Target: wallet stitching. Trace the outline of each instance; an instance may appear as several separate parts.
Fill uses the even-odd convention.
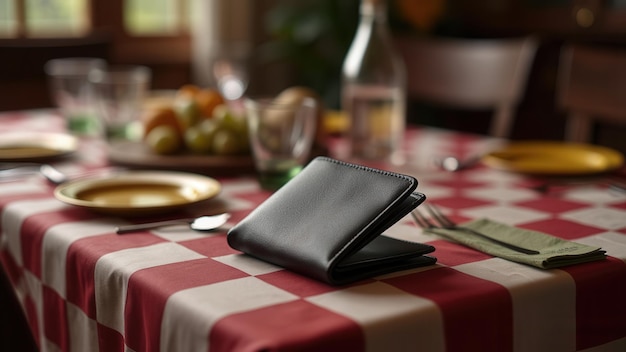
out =
[[[405,180],[412,184],[415,183],[415,179],[411,177],[393,172],[372,168],[366,166],[353,164],[326,157],[320,157],[320,159],[324,159],[326,161],[344,166],[345,166],[370,172],[381,174],[387,176],[391,176]]]

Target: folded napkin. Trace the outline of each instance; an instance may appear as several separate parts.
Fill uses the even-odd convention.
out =
[[[550,269],[570,265],[605,259],[607,253],[599,247],[594,247],[562,239],[543,233],[514,227],[487,219],[479,219],[462,225],[499,240],[526,248],[536,250],[541,253],[532,255],[520,253],[466,232],[460,230],[430,229],[426,231],[442,236],[491,255],[545,269]]]

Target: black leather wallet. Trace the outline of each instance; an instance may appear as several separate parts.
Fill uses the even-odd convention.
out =
[[[436,258],[423,255],[435,250],[429,245],[395,239],[381,234],[425,200],[425,195],[415,192],[418,182],[414,177],[344,162],[325,157],[316,157],[299,174],[272,195],[229,231],[227,238],[230,246],[254,257],[331,284],[342,284],[397,271],[436,263]]]

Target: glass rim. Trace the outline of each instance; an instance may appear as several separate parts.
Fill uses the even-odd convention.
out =
[[[129,78],[132,79],[126,83],[144,83],[149,81],[151,77],[151,70],[149,67],[142,65],[115,65],[117,66],[98,67],[89,71],[88,78],[89,82],[96,84],[121,84]]]
[[[49,59],[44,65],[44,72],[50,76],[63,77],[86,76],[91,70],[103,68],[107,67],[107,62],[105,59],[93,57],[65,57],[61,58]]]

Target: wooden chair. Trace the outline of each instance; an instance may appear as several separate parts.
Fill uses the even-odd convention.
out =
[[[538,45],[537,41],[533,38],[479,39],[445,38],[422,38],[400,39],[398,43],[407,65],[408,97],[446,107],[471,110],[484,110],[493,111],[488,134],[498,137],[510,137],[516,109],[524,96],[526,85]]]
[[[565,140],[579,142],[594,142],[594,129],[598,124],[621,125],[626,126],[626,48],[609,47],[570,43],[563,46],[560,57],[557,87],[557,105],[567,112],[565,134]]]

